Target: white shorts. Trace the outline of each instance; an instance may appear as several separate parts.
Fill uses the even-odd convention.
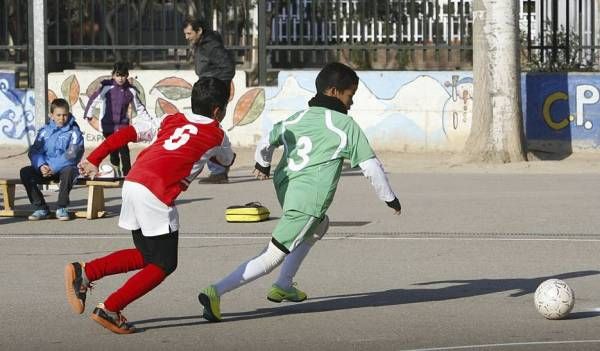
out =
[[[131,230],[136,230],[141,229],[144,236],[156,236],[166,234],[178,230],[179,226],[179,221],[177,209],[166,205],[161,201],[149,190],[143,185],[135,182],[125,181],[123,185],[122,194],[122,204],[119,221],[119,226],[124,229]]]

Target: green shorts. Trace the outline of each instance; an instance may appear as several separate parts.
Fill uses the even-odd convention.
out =
[[[320,222],[319,218],[294,210],[289,210],[284,212],[282,217],[274,230],[272,235],[274,239],[288,250],[291,251],[302,242],[305,237],[313,234],[315,228]]]

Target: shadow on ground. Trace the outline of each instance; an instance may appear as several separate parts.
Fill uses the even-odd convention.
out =
[[[262,308],[252,311],[236,313],[223,313],[223,322],[227,322],[279,316],[290,314],[312,313],[362,308],[388,306],[450,300],[504,292],[515,291],[508,296],[513,297],[518,297],[533,293],[540,283],[551,278],[564,280],[600,274],[600,271],[591,270],[566,273],[550,276],[528,278],[500,279],[451,280],[416,283],[415,286],[444,285],[453,284],[438,288],[397,289],[351,294],[314,297],[302,303],[294,304],[287,304],[272,308]],[[189,316],[171,317],[142,320],[134,322],[135,326],[152,323],[169,322],[184,320],[197,320],[183,323],[165,324],[141,328],[141,331],[145,330],[194,325],[206,323],[199,314]],[[578,319],[589,318],[599,316],[600,312],[581,312],[570,315],[569,319]],[[198,311],[201,312],[201,306],[198,304]]]

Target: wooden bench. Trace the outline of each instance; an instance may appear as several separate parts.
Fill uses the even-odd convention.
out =
[[[78,211],[74,212],[75,217],[82,218],[93,219],[103,217],[106,215],[105,207],[104,188],[113,188],[122,187],[123,183],[123,178],[117,178],[104,179],[98,178],[93,180],[84,178],[79,178],[75,181],[74,185],[88,186],[87,211]],[[15,216],[26,216],[30,215],[32,211],[14,210],[15,190],[16,184],[22,184],[20,179],[0,179],[0,188],[3,199],[3,208],[0,212],[0,216],[10,217]],[[47,182],[41,184],[58,184],[55,182]]]

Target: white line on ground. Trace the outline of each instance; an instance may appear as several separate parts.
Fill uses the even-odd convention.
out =
[[[473,238],[461,237],[449,238],[427,237],[423,238],[407,237],[365,237],[344,236],[325,238],[322,240],[377,240],[392,241],[396,240],[403,241],[438,241],[442,240],[449,241],[548,241],[571,242],[600,242],[600,239],[557,238]],[[62,240],[67,239],[128,239],[132,237],[129,234],[119,235],[100,235],[96,234],[80,235],[0,235],[0,239],[58,239]],[[226,235],[221,236],[217,235],[194,235],[192,236],[180,235],[179,239],[241,239],[245,240],[252,239],[268,239],[272,236],[246,236]]]
[[[571,340],[569,341],[556,341],[534,342],[506,343],[490,344],[474,345],[470,345],[447,347],[423,348],[418,349],[402,350],[405,351],[432,351],[455,350],[464,350],[473,349],[490,348],[520,346],[548,345],[574,344],[593,343],[600,343],[600,340]]]

